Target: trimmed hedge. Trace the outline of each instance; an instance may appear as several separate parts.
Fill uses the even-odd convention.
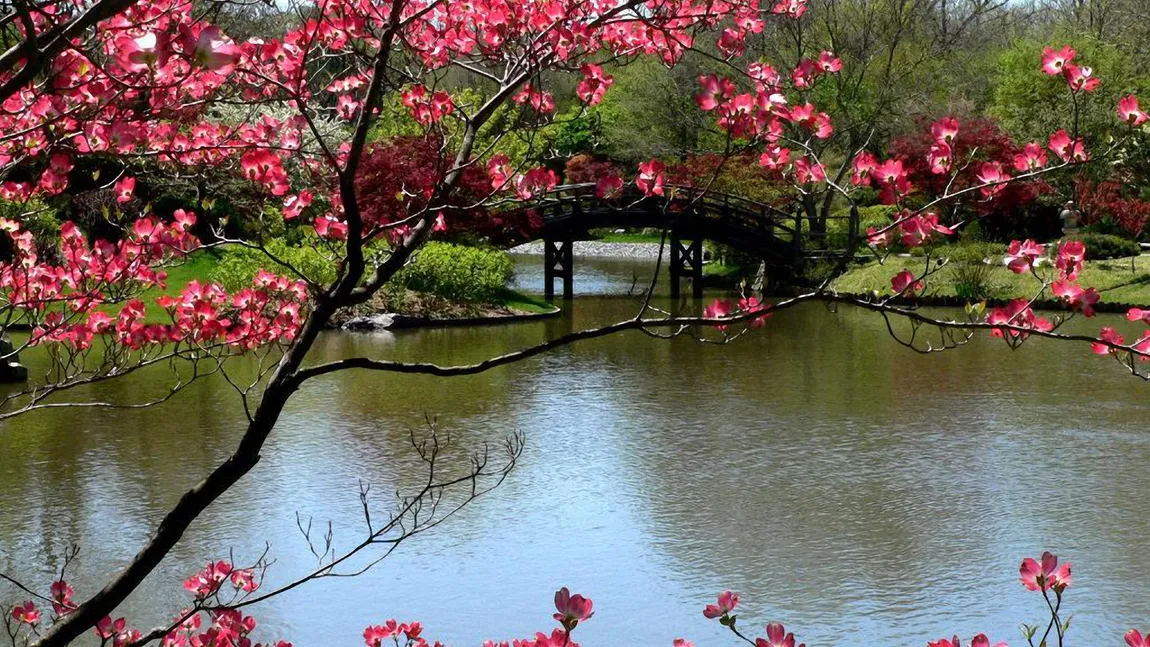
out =
[[[1142,250],[1138,243],[1129,239],[1113,235],[1087,233],[1078,235],[1069,238],[1080,240],[1086,245],[1086,260],[1103,260],[1136,256],[1140,255]],[[1067,239],[1063,238],[1059,243]]]

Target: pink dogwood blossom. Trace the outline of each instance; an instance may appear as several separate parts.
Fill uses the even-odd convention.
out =
[[[665,165],[656,159],[652,159],[639,165],[639,174],[636,180],[636,185],[645,195],[664,195]]]
[[[1146,113],[1140,109],[1138,98],[1132,94],[1119,99],[1117,111],[1120,118],[1123,122],[1131,126],[1139,126],[1145,122],[1148,117]]]
[[[727,615],[737,607],[739,600],[739,595],[728,590],[724,590],[718,597],[717,604],[708,604],[704,609],[703,614],[706,618],[713,619],[722,617]],[[726,312],[729,312],[729,302],[727,302],[727,311],[720,314],[705,314],[706,317],[711,318],[717,316],[725,316]],[[716,301],[713,306],[720,305],[720,301]]]
[[[557,611],[553,616],[570,632],[577,624],[590,618],[593,614],[593,604],[591,600],[579,594],[571,595],[567,587],[563,587],[555,593],[554,600]]]
[[[1024,559],[1019,570],[1021,581],[1025,588],[1033,591],[1053,589],[1060,592],[1071,584],[1071,567],[1069,563],[1064,563],[1060,565],[1057,557],[1049,552],[1044,552],[1039,561],[1029,557]]]
[[[1062,73],[1064,66],[1074,59],[1076,55],[1075,50],[1068,45],[1056,50],[1050,47],[1045,47],[1043,52],[1042,63],[1042,71],[1049,75],[1058,75]]]
[[[37,624],[40,619],[40,613],[32,600],[28,600],[19,605],[14,606],[10,614],[13,620],[17,622],[32,625]]]
[[[916,293],[920,292],[924,289],[924,285],[922,281],[917,281],[913,273],[908,270],[902,270],[891,279],[891,289],[893,294],[898,295],[905,295],[912,298]]]

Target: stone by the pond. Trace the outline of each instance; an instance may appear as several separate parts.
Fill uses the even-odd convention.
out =
[[[28,376],[28,372],[27,368],[20,364],[18,356],[12,343],[7,338],[0,338],[0,358],[0,382],[8,383],[15,382],[23,382],[27,380]]]
[[[351,319],[342,325],[343,330],[358,331],[373,331],[386,330],[392,327],[395,322],[395,315],[384,313],[381,313],[368,316],[358,316]]]

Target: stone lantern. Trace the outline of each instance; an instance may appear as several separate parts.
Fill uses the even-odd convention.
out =
[[[1068,201],[1061,212],[1060,217],[1062,225],[1062,232],[1064,236],[1070,236],[1078,234],[1078,220],[1079,214],[1072,201]]]

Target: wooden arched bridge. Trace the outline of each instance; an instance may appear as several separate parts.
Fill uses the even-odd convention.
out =
[[[806,260],[839,256],[852,246],[858,234],[858,213],[852,210],[845,236],[812,235],[803,209],[790,212],[768,204],[725,193],[685,186],[667,185],[664,196],[647,196],[628,184],[621,194],[608,199],[597,196],[595,183],[558,186],[537,198],[530,207],[538,212],[544,222],[538,234],[544,242],[545,295],[554,298],[554,281],[561,278],[564,299],[573,297],[573,242],[594,228],[656,228],[668,232],[670,287],[672,297],[679,297],[681,278],[691,278],[694,297],[702,297],[703,241],[710,240],[756,256],[764,262],[772,276],[794,276]]]

